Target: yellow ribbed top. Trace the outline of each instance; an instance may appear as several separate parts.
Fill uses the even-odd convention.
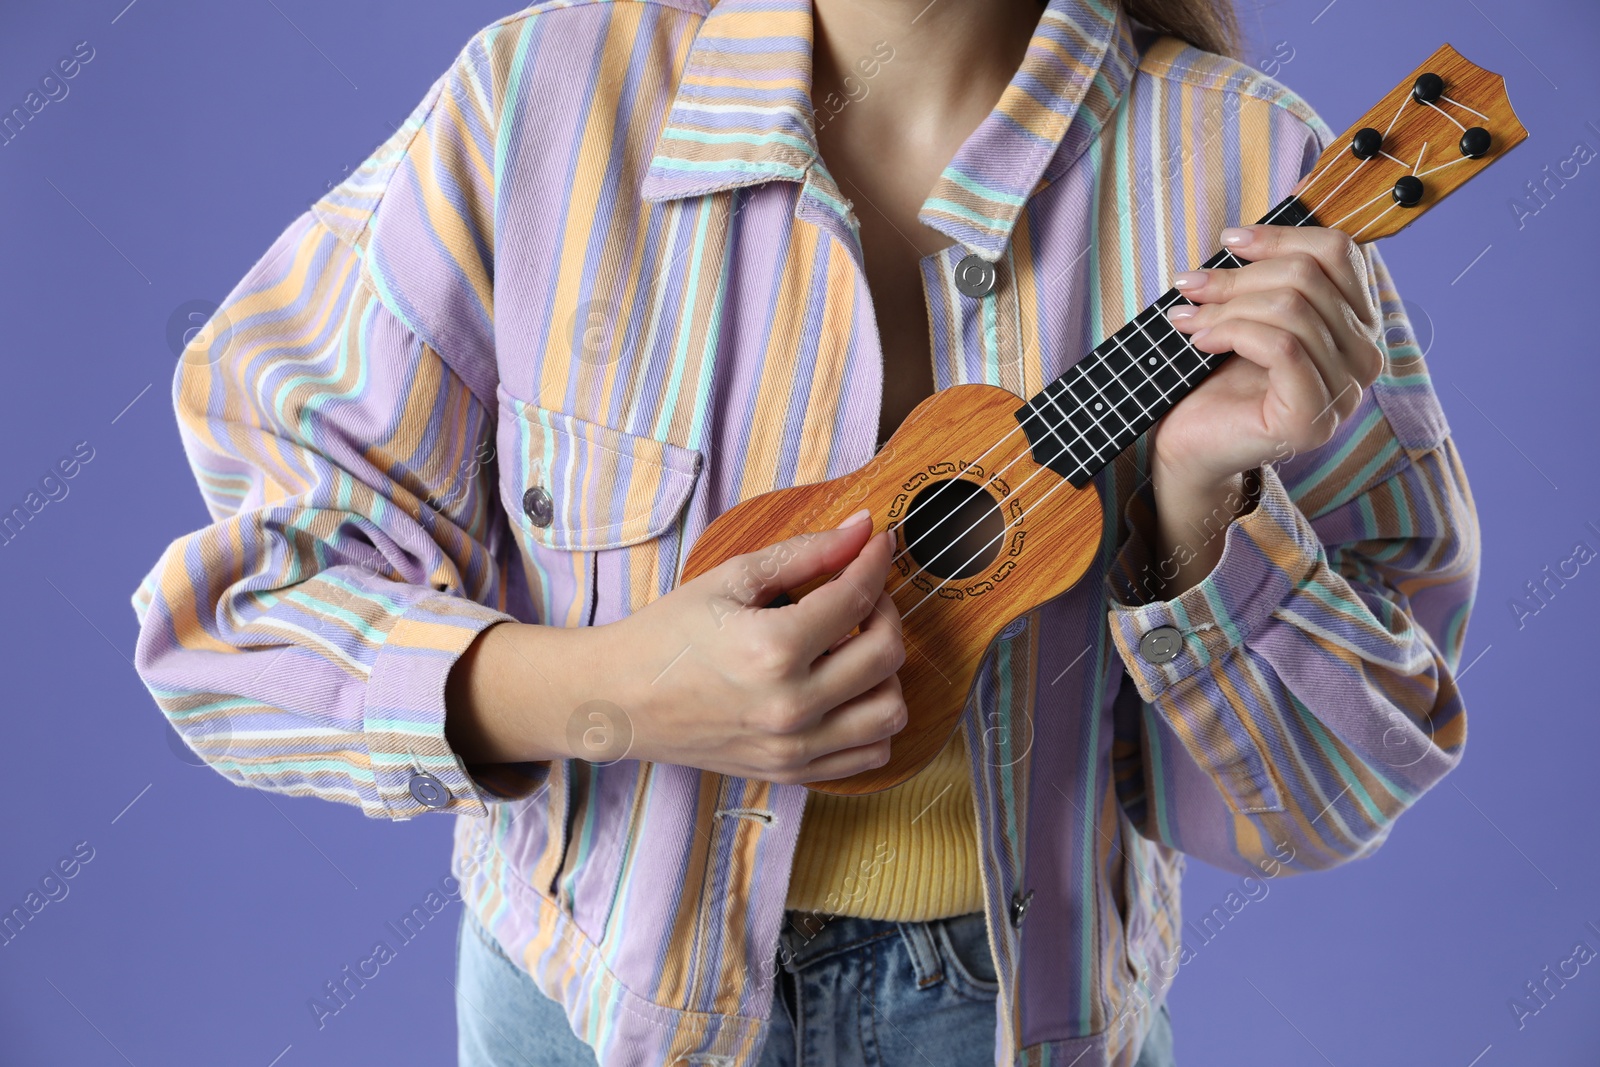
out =
[[[883,920],[916,921],[949,917],[983,909],[977,853],[974,802],[964,735],[959,728],[940,754],[917,775],[893,788],[861,796],[838,796],[815,791],[807,798],[786,903],[786,908]]]

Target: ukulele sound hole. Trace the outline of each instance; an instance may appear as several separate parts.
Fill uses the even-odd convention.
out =
[[[993,497],[979,484],[961,479],[932,482],[917,495],[901,528],[911,556],[922,569],[938,579],[966,578],[983,572],[990,567],[1003,546],[1005,526],[1001,512]]]

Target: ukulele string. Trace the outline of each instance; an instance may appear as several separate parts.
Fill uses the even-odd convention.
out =
[[[918,512],[925,507],[932,504],[935,499],[952,485],[963,480],[959,478],[953,478],[939,486],[931,493],[924,497],[920,497],[913,503],[909,512],[900,524],[903,529]],[[968,466],[976,466],[991,453],[1007,441],[1019,431],[1025,428],[1029,420],[1041,416],[1042,412],[1036,410],[1022,422],[993,444],[973,462]],[[933,533],[944,520],[937,521],[927,530],[917,537],[909,540],[905,547],[895,554],[890,560],[891,566],[910,553],[914,547]],[[1349,175],[1334,188],[1310,213],[1313,214],[1357,174],[1367,160],[1363,159],[1352,169]],[[1139,331],[1152,345],[1152,350],[1156,350],[1159,341],[1165,341],[1178,332],[1167,322],[1168,332],[1157,339],[1152,339],[1143,326],[1138,327]],[[1312,185],[1337,164],[1342,157],[1336,156],[1324,165],[1321,170],[1315,173],[1307,184]],[[1047,433],[1051,436],[1056,438],[1057,443],[1067,450],[1070,456],[1070,449],[1058,432],[1059,427],[1050,426],[1047,421]],[[997,472],[980,486],[986,490],[994,480],[1004,475],[1017,460],[1013,459],[1011,463]],[[1264,220],[1264,224],[1269,224],[1275,221],[1281,212],[1286,209],[1286,204],[1276,209],[1270,217]],[[1401,107],[1396,113],[1389,125],[1390,131],[1406,106],[1403,99]],[[1121,349],[1124,354],[1132,358],[1132,353],[1128,351],[1122,342],[1114,342],[1113,349]],[[1100,429],[1113,439],[1115,435],[1110,433],[1091,415],[1090,417]],[[1167,357],[1162,353],[1167,369],[1176,370],[1176,368]],[[924,572],[926,568],[921,568],[911,574],[908,579]],[[1103,364],[1105,352],[1096,357],[1096,362]],[[1180,372],[1178,377],[1186,383],[1188,377]],[[1052,397],[1050,402],[1060,412],[1059,406]],[[1152,382],[1155,380],[1146,372],[1146,382]],[[1171,307],[1175,301],[1160,309],[1164,312]],[[1192,352],[1199,353],[1186,343],[1185,346]],[[1071,428],[1063,412],[1063,421]],[[1235,259],[1235,266],[1238,266],[1237,257],[1229,257]],[[1098,450],[1096,450],[1094,459],[1098,459]],[[1116,408],[1114,404],[1111,409],[1116,413]],[[1114,376],[1120,381],[1120,375]],[[1166,392],[1162,390],[1164,399]],[[1137,359],[1132,360],[1137,365]],[[1400,163],[1399,159],[1394,161]],[[1124,425],[1127,426],[1125,418]],[[1099,392],[1098,387],[1095,392]]]
[[[1201,353],[1188,343],[1187,338],[1183,338],[1169,320],[1162,319],[1167,331],[1158,338],[1153,338],[1144,325],[1137,324],[1137,315],[1134,321],[1138,331],[1151,345],[1149,352],[1145,353],[1153,364],[1155,358],[1151,353],[1159,352],[1166,368],[1177,373],[1182,383],[1187,384],[1189,376],[1179,370],[1159,347],[1159,343],[1179,335],[1185,348],[1204,362],[1211,354]],[[1062,426],[1072,429],[1071,423],[1054,398],[1046,398],[1062,417],[1060,423],[1053,425],[1046,421],[1046,433],[1057,441],[1068,454],[1072,455],[1069,443],[1059,433]],[[1112,351],[1121,350],[1124,355],[1128,357],[1132,366],[1138,366],[1138,359],[1126,346],[1125,342],[1116,340],[1113,334],[1111,348],[1103,352],[1096,353],[1094,363],[1089,369],[1099,366],[1109,369],[1105,362],[1105,357]],[[926,497],[916,500],[906,518],[899,523],[902,529],[924,504],[930,504],[941,492],[962,479],[956,478],[942,484]],[[1036,408],[1030,415],[979,456],[979,460],[968,466],[973,466],[987,456],[1021,429],[1025,428],[1028,422],[1035,418],[1043,417],[1043,412]],[[946,520],[941,519],[917,537],[909,540],[905,547],[896,553],[891,559],[891,565],[910,553],[915,546],[930,536]],[[1014,457],[1004,467],[990,475],[987,480],[979,484],[979,489],[987,489],[1015,465],[1023,457],[1019,455]],[[1105,403],[1110,404],[1112,412],[1122,419],[1125,429],[1131,429],[1131,424],[1122,416],[1115,403],[1110,402],[1091,379],[1084,378]],[[1086,411],[1091,420],[1109,439],[1114,440],[1117,433],[1102,425],[1099,418]],[[1150,306],[1163,313],[1177,304],[1183,295],[1179,293],[1177,297],[1163,305],[1159,302]],[[1288,205],[1281,205],[1264,223],[1274,222],[1283,211],[1288,209]],[[1017,487],[1018,491],[1041,472],[1036,471]],[[1140,367],[1145,376],[1145,382],[1140,384],[1153,384],[1156,380]],[[926,571],[926,567],[921,567],[907,576],[908,580]],[[956,537],[957,541],[975,528],[975,524]],[[1230,252],[1229,258],[1234,260],[1234,266],[1243,266]],[[1120,382],[1122,375],[1116,372],[1111,372],[1113,377]],[[1099,450],[1095,449],[1093,459],[1098,460]],[[1158,387],[1164,400],[1168,394]],[[1150,412],[1140,405],[1146,416]],[[1324,171],[1333,164],[1337,159],[1328,164]],[[943,553],[934,553],[934,558]],[[1083,466],[1082,460],[1078,466]]]
[[[1455,106],[1463,109],[1477,116],[1487,122],[1491,121],[1488,116],[1468,106],[1445,95],[1441,94],[1441,99]]]
[[[1001,531],[982,546],[967,560],[954,570],[958,573],[965,569],[985,554],[998,542],[1002,542],[1009,531],[1026,517],[1024,513],[1024,516],[1012,522],[1008,522],[1003,526]],[[940,583],[927,593],[910,608],[901,615],[902,623],[916,610],[934,596],[938,594],[944,587],[950,583],[953,579],[942,579]],[[1310,219],[1315,217],[1315,213],[1343,186],[1344,182],[1341,182],[1339,187],[1325,196],[1318,204],[1318,205],[1309,212],[1305,218],[1293,224],[1297,227],[1305,225]],[[1047,499],[1065,484],[1070,484],[1067,480],[1063,478],[1057,484],[1050,487],[1034,504],[1035,507],[1041,506]],[[1284,211],[1288,210],[1290,205],[1286,202],[1273,212],[1264,222],[1264,224],[1269,224],[1275,221]],[[1045,468],[1042,466],[1026,479],[1016,489],[1017,493],[1042,472]],[[974,523],[954,539],[956,543],[984,521],[985,516]],[[914,578],[921,574],[926,572],[926,567],[919,567],[918,570],[909,575],[901,585],[909,584]],[[1184,339],[1185,346],[1189,348],[1191,352],[1201,356],[1202,360],[1213,354],[1201,354],[1190,345],[1186,336]],[[1020,456],[1013,459],[999,474],[1002,474],[1018,461],[1021,457]],[[1163,340],[1178,332],[1174,329],[1169,329],[1169,333],[1163,336]],[[1352,172],[1354,174],[1366,160],[1362,160]],[[1176,303],[1176,299],[1167,306],[1169,307]],[[985,489],[991,483],[987,482],[984,485]],[[1399,111],[1394,118],[1398,119]],[[1117,347],[1122,347],[1119,341]],[[1401,108],[1404,109],[1404,101]],[[1347,182],[1349,177],[1344,180]],[[991,477],[990,482],[994,481]],[[1393,125],[1391,121],[1391,130]],[[1143,332],[1142,326],[1140,331]],[[1148,338],[1148,334],[1144,335]]]
[[[909,512],[900,524],[902,528],[910,522],[913,516],[926,506],[931,504],[937,497],[952,485],[963,480],[958,478],[953,478],[939,486],[931,493],[924,497],[920,497],[913,503]],[[973,462],[968,466],[975,466],[978,464],[992,452],[1007,441],[1018,432],[1026,427],[1028,421],[1036,417],[1042,416],[1042,412],[1036,410],[1028,416],[1028,419],[1022,422],[993,444]],[[919,543],[934,532],[941,523],[937,522],[926,531],[916,538],[909,541],[906,546],[894,555],[891,559],[890,563],[892,565],[911,552],[915,545]],[[1316,172],[1307,184],[1314,184],[1318,180],[1329,170],[1340,161],[1341,157],[1336,156],[1324,165],[1320,171]],[[1052,427],[1046,422],[1047,432],[1050,436],[1055,437],[1058,444],[1059,444],[1070,453],[1067,442],[1063,440],[1057,431],[1059,427]],[[981,487],[987,489],[994,479],[1001,477],[1009,469],[1011,465],[1015,463],[1015,459],[1009,464],[991,477],[988,481],[984,482]],[[1360,168],[1360,164],[1358,164],[1340,185],[1334,189],[1334,193],[1353,177]],[[1167,339],[1177,332],[1170,327],[1170,323],[1168,323],[1168,333],[1157,339],[1163,341]],[[1272,223],[1283,209],[1281,206],[1268,219],[1264,220],[1267,223]],[[1114,348],[1121,348],[1125,355],[1131,355],[1121,342],[1114,342]],[[1166,363],[1168,369],[1177,370],[1171,363],[1170,359],[1166,359],[1163,352],[1163,357]],[[1147,340],[1151,340],[1148,333],[1146,333],[1144,327],[1140,326],[1139,330],[1146,338]],[[1104,353],[1096,357],[1098,362],[1103,362],[1104,358]],[[918,574],[922,573],[923,568],[918,570],[909,577],[914,577]],[[1096,426],[1105,432],[1105,428],[1099,426],[1099,420],[1095,419]],[[1059,413],[1059,407],[1052,398],[1051,402],[1052,406],[1056,406]],[[1180,373],[1180,378],[1187,382],[1187,376]],[[1146,374],[1147,381],[1153,381],[1147,373]],[[1095,458],[1098,459],[1098,450],[1096,450]],[[1398,119],[1399,115],[1397,111],[1395,119]],[[1063,414],[1063,422],[1066,422],[1065,416]],[[1391,121],[1390,127],[1392,130],[1393,121]],[[1157,341],[1152,341],[1153,347]],[[1162,308],[1163,312],[1168,308]],[[1169,303],[1168,307],[1173,306]],[[1402,111],[1404,106],[1402,102]],[[1326,203],[1326,197],[1323,202]],[[1360,162],[1364,163],[1365,159]],[[1120,375],[1116,376],[1120,379]]]
[[[1187,350],[1201,359],[1202,363],[1211,356],[1216,354],[1201,353],[1192,347],[1187,338],[1183,336],[1172,325],[1169,320],[1162,319],[1168,330],[1158,338],[1153,338],[1143,325],[1138,326],[1138,330],[1152,346],[1150,352],[1160,352],[1167,368],[1178,373],[1181,380],[1186,383],[1188,376],[1180,371],[1158,347],[1159,342],[1165,341],[1174,336],[1179,336]],[[940,520],[922,534],[908,542],[905,547],[895,554],[891,559],[891,565],[910,553],[915,546],[932,534],[944,520]],[[1072,454],[1067,443],[1061,436],[1059,432],[1062,426],[1072,429],[1070,422],[1063,412],[1061,422],[1055,425],[1046,424],[1048,433],[1055,438],[1067,451],[1069,456]],[[978,487],[981,489],[987,489],[1023,458],[1020,454],[1011,459],[1003,468],[993,474]],[[1132,365],[1137,366],[1139,362],[1125,346],[1124,342],[1114,340],[1113,347],[1105,352],[1097,354],[1095,363],[1103,365],[1105,357],[1111,351],[1120,349],[1132,361]],[[983,516],[951,540],[949,547],[952,547],[984,521],[987,516]],[[1047,468],[1040,466],[1012,491],[1019,492]],[[1007,433],[1000,441],[993,445],[980,456],[980,460],[1017,432],[1025,423]],[[1275,221],[1285,211],[1290,207],[1287,203],[1278,207],[1263,223],[1269,224]],[[953,479],[937,489],[926,498],[926,502],[931,502],[938,494],[960,479]],[[1090,419],[1111,439],[1115,440],[1116,434],[1100,424],[1100,420],[1089,414]],[[1162,306],[1159,301],[1153,306],[1163,313],[1176,304],[1181,297],[1181,293],[1178,297]],[[916,570],[907,575],[906,583],[926,572],[926,565],[919,565]],[[906,519],[901,524],[902,529],[924,501],[920,500],[913,507]],[[1131,425],[1122,416],[1116,405],[1111,404],[1112,411],[1122,418],[1126,429],[1131,429]],[[1004,537],[1004,530],[981,549],[978,554],[982,555],[994,541]],[[1147,383],[1155,381],[1146,370],[1145,375]],[[1089,379],[1091,387],[1095,389],[1096,393],[1100,392],[1098,387],[1093,385],[1093,381]],[[1050,402],[1060,412],[1059,406],[1055,404],[1055,400],[1051,397]],[[1036,411],[1029,418],[1041,416],[1042,412]],[[943,550],[932,555],[935,559],[943,554]],[[1112,375],[1120,381],[1121,375],[1116,373]],[[1099,459],[1098,450],[1095,450],[1095,459]],[[1235,266],[1239,265],[1236,257],[1229,256],[1235,259]],[[1325,171],[1332,166],[1332,162],[1323,170]],[[1100,393],[1103,399],[1105,394]],[[1149,414],[1147,409],[1144,414]],[[1010,529],[1009,524],[1005,529]],[[1295,225],[1303,225],[1302,222]],[[1165,399],[1165,391],[1162,391]],[[968,563],[973,561],[968,559]],[[963,564],[963,568],[967,565]],[[942,584],[938,588],[942,588]]]
[[[1361,234],[1376,224],[1401,205],[1399,201],[1395,201],[1386,209],[1370,220],[1352,235],[1352,240],[1359,240]],[[1417,161],[1410,169],[1410,174],[1415,177],[1425,155],[1428,144],[1425,140],[1419,153]]]
[[[1296,227],[1305,225],[1324,206],[1356,175],[1367,160],[1362,158],[1352,169],[1351,173],[1328,193],[1310,210],[1305,218],[1293,224]],[[1023,520],[1019,519],[1014,522],[1009,522],[1005,524],[999,534],[990,539],[971,557],[956,569],[957,573],[964,569],[983,555],[998,541],[1003,541],[1008,531],[1014,526],[1019,524]],[[902,621],[924,603],[950,583],[954,579],[949,578],[944,579],[902,615]],[[1012,459],[1009,463],[983,483],[981,483],[980,488],[987,489],[995,481],[1014,466],[1022,457],[1018,455]],[[934,527],[909,544],[892,558],[891,562],[895,562],[910,552],[914,545],[930,534],[940,523],[935,523]],[[1391,131],[1403,112],[1408,102],[1413,98],[1408,93],[1392,118],[1384,137]],[[1289,209],[1291,202],[1286,202],[1275,209],[1269,217],[1263,220],[1263,224],[1272,224],[1285,211]],[[1112,348],[1097,356],[1097,363],[1103,363],[1106,354],[1113,350],[1121,349],[1124,354],[1132,358],[1132,353],[1128,351],[1122,342],[1114,340]],[[983,523],[988,516],[983,516],[973,523],[952,541],[952,546]],[[1203,364],[1212,354],[1204,354],[1193,348],[1186,336],[1181,338],[1185,348],[1199,357]],[[1381,196],[1356,209],[1334,224],[1332,228],[1336,228],[1345,221],[1377,201]],[[1339,157],[1336,157],[1315,174],[1307,185],[1313,184],[1332,167]],[[1042,495],[1035,505],[1042,504],[1053,493],[1060,488],[1061,483],[1066,483],[1064,477],[1057,485],[1053,486]],[[926,573],[926,566],[919,566],[915,571],[911,572],[901,584],[907,584],[920,575]],[[1019,492],[1045,469],[1041,466],[1018,486],[1014,492]],[[1164,341],[1180,332],[1170,324],[1170,320],[1166,320],[1167,332],[1161,336],[1160,341]],[[1143,325],[1137,326],[1138,332],[1155,346],[1158,341],[1152,338]],[[1376,218],[1370,221],[1357,232],[1357,236],[1386,215],[1391,208],[1382,213]],[[985,456],[1018,431],[1014,429],[1009,432],[1003,438],[984,453]],[[1058,443],[1066,444],[1058,432],[1060,425],[1054,427],[1050,427],[1048,432],[1057,439]],[[1122,419],[1125,427],[1131,429],[1131,425],[1121,415],[1115,404],[1112,404],[1112,412]],[[1427,173],[1431,174],[1435,171],[1454,164],[1468,157],[1461,158],[1431,169]],[[1166,307],[1160,307],[1158,301],[1157,307],[1164,312],[1176,304],[1181,297],[1180,293],[1177,298],[1167,303]],[[939,492],[948,487],[950,483],[946,483],[928,497],[929,502]],[[1163,358],[1168,368],[1176,371],[1176,368],[1162,352]],[[1411,168],[1414,175],[1421,164],[1422,155],[1419,154],[1418,163]],[[1062,423],[1072,430],[1072,426],[1063,412]],[[1090,418],[1105,433],[1105,427],[1101,426],[1098,420],[1091,413]],[[1055,404],[1054,398],[1050,398],[1052,406],[1056,406],[1058,413],[1060,410],[1059,406]],[[1154,381],[1146,371],[1146,379],[1148,383]],[[1094,388],[1096,393],[1100,392],[1098,387],[1094,386],[1090,379],[1091,388]],[[1466,107],[1453,100],[1449,100],[1454,105]],[[1098,448],[1094,452],[1094,458],[1098,460]],[[1180,373],[1180,378],[1187,380],[1187,376]],[[1433,108],[1442,114],[1446,114],[1441,109]],[[1237,257],[1233,257],[1230,252],[1230,258],[1234,258],[1237,267]],[[1133,365],[1138,365],[1137,359],[1133,359]],[[1159,351],[1157,347],[1152,347],[1152,351]],[[1108,436],[1114,440],[1114,435],[1108,433]],[[934,554],[934,558],[938,557],[942,552]],[[916,506],[913,506],[912,513],[916,512]],[[1120,381],[1120,375],[1113,375]],[[1404,166],[1400,161],[1396,160],[1399,165]],[[1425,154],[1426,143],[1422,150]],[[1137,315],[1134,320],[1137,325]],[[1144,414],[1149,414],[1147,409]],[[1104,394],[1100,394],[1104,399]],[[955,481],[960,479],[951,479]]]

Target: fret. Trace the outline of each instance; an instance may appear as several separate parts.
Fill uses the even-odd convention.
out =
[[[1191,303],[1174,289],[1169,289],[1026,403],[1016,414],[1031,444],[1035,461],[1056,471],[1080,489],[1191,391],[1229,355],[1199,352],[1167,319],[1165,312],[1174,305]],[[1291,195],[1260,221],[1280,225],[1318,225],[1308,208]],[[1204,269],[1235,269],[1244,263],[1226,248],[1204,261]]]
[[[1174,332],[1170,335],[1157,334],[1156,350],[1147,353],[1137,364],[1144,379],[1135,390],[1147,409],[1154,410],[1168,402],[1186,383],[1192,366],[1186,369],[1193,352],[1182,335]]]
[[[1109,407],[1094,378],[1097,373],[1108,383],[1113,377],[1102,359],[1096,359],[1068,380],[1068,396],[1075,401],[1075,408],[1092,421],[1096,433],[1105,437],[1108,446],[1117,442],[1122,432],[1131,430],[1131,424],[1114,406]],[[1111,414],[1117,414],[1120,428],[1109,421]],[[1113,455],[1125,446],[1118,445],[1111,450]],[[1100,447],[1097,438],[1091,437],[1095,442],[1097,453]]]
[[[1136,331],[1129,340],[1118,344],[1122,365],[1118,370],[1119,387],[1129,393],[1129,402],[1139,408],[1140,416],[1136,423],[1142,428],[1154,423],[1172,392],[1186,380],[1187,373],[1159,344],[1157,340],[1170,341],[1171,326],[1152,306],[1132,321]],[[1163,318],[1158,325],[1154,323],[1154,318]]]
[[[1070,416],[1057,405],[1052,391],[1063,392],[1066,387],[1062,380],[1058,379],[1029,402],[1030,414],[1023,422],[1024,429],[1035,443],[1035,450],[1042,463],[1054,464],[1064,455],[1077,471],[1092,471],[1100,456],[1083,437],[1081,429],[1072,423]],[[1042,429],[1038,436],[1031,432],[1031,424],[1038,424]],[[1079,455],[1078,448],[1090,453],[1086,459]],[[1049,411],[1044,410],[1040,400],[1049,405]]]
[[[1055,465],[1061,456],[1068,451],[1066,443],[1071,434],[1058,433],[1055,428],[1057,423],[1040,410],[1042,394],[1029,400],[1018,416],[1022,428],[1034,445],[1034,454],[1037,461],[1046,465]]]
[[[1068,443],[1069,452],[1084,470],[1092,470],[1098,467],[1102,449],[1107,460],[1117,453],[1116,443],[1108,441],[1101,450],[1095,447],[1093,438],[1107,436],[1094,431],[1094,423],[1083,410],[1071,410],[1065,416],[1065,429],[1062,435]],[[1088,460],[1079,460],[1077,448],[1089,453]],[[1061,409],[1053,400],[1052,410],[1059,413]]]

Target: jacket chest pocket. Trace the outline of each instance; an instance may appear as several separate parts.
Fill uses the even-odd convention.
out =
[[[526,587],[539,623],[566,627],[614,622],[671,589],[675,583],[682,546],[681,516],[697,480],[703,461],[699,451],[610,427],[514,398],[501,387],[497,439],[501,496],[520,549]]]

